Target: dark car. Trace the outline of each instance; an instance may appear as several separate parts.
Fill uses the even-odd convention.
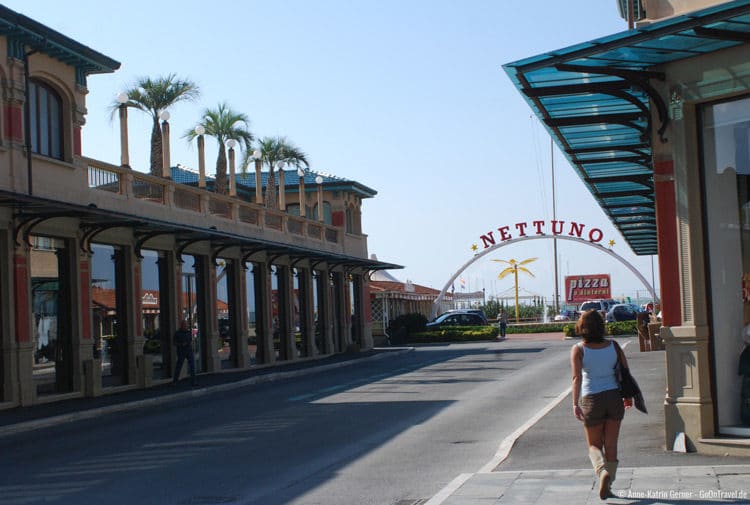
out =
[[[479,326],[486,325],[487,321],[479,314],[468,312],[450,312],[439,316],[434,322],[427,323],[426,328],[428,330],[433,330],[453,326]]]
[[[479,309],[452,309],[442,313],[439,317],[449,314],[453,314],[468,313],[478,315],[483,320],[483,324],[488,324],[488,320],[483,310]]]
[[[612,305],[606,315],[606,322],[613,322],[633,320],[637,320],[637,312],[631,304],[616,304]]]

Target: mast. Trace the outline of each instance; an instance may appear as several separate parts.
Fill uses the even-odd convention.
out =
[[[557,240],[553,232],[553,244],[554,266],[554,276],[555,280],[554,285],[554,304],[555,314],[560,313],[559,296],[559,286],[558,263]],[[555,187],[554,149],[553,138],[550,135],[551,175],[552,173],[552,217],[553,221],[556,221],[556,210]]]

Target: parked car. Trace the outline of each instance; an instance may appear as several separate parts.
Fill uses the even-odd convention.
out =
[[[605,317],[611,306],[619,303],[618,301],[611,299],[598,299],[594,300],[589,300],[582,303],[579,309],[579,312],[582,313],[589,310],[598,310],[603,317]]]
[[[561,310],[561,312],[554,317],[554,321],[572,321],[577,320],[578,316],[578,312],[573,310],[569,310]]]
[[[606,315],[606,322],[613,322],[633,320],[637,319],[637,312],[635,308],[630,304],[616,304],[612,305]]]
[[[484,324],[488,324],[488,320],[483,310],[479,309],[452,309],[443,313],[438,317],[448,314],[455,314],[468,313],[477,315],[482,318]]]
[[[465,312],[451,312],[442,314],[432,322],[426,324],[426,330],[434,330],[452,326],[479,326],[488,325],[487,320],[480,315],[475,313]]]

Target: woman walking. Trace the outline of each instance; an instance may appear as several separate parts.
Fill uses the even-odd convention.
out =
[[[624,415],[625,406],[615,374],[615,366],[620,355],[623,367],[628,367],[625,357],[616,342],[604,338],[606,330],[604,321],[599,312],[593,309],[582,314],[576,325],[576,333],[584,340],[571,348],[572,388],[573,410],[576,418],[584,423],[585,436],[589,451],[589,457],[598,479],[600,499],[604,500],[610,496],[610,487],[615,478],[618,464],[617,449],[620,425]]]

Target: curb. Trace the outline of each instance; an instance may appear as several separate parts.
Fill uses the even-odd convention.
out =
[[[272,373],[264,375],[251,377],[233,382],[197,388],[197,389],[112,405],[44,418],[32,421],[28,421],[6,426],[0,428],[0,437],[16,434],[76,421],[95,418],[107,414],[132,410],[157,405],[161,405],[180,400],[205,396],[211,393],[228,391],[252,385],[276,381],[321,372],[365,362],[376,361],[391,356],[395,356],[414,351],[414,347],[406,347],[398,350],[392,350],[367,357],[296,370]]]

